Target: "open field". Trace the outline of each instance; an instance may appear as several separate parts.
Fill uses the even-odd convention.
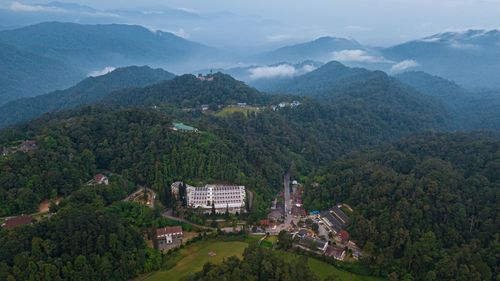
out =
[[[252,107],[248,106],[246,107],[226,107],[224,108],[220,111],[215,114],[216,116],[220,117],[224,117],[237,112],[241,112],[242,113],[246,116],[250,113],[257,112],[261,110],[257,107]]]
[[[195,243],[184,248],[179,251],[172,254],[171,261],[177,264],[172,268],[165,271],[159,271],[139,277],[134,281],[161,281],[166,280],[171,281],[175,281],[194,272],[200,271],[205,263],[210,261],[215,264],[221,263],[223,259],[233,255],[241,258],[242,253],[249,243],[258,241],[263,236],[248,236],[244,242],[222,242],[206,241]],[[383,281],[384,279],[376,277],[353,274],[344,270],[339,269],[332,265],[316,259],[308,257],[308,264],[311,270],[322,280],[331,275],[336,275],[343,281]],[[287,259],[291,261],[299,257],[295,254],[276,251],[277,254],[281,254]],[[262,241],[271,244],[278,238],[274,236],[271,236]],[[213,251],[216,255],[212,257],[208,253]],[[266,247],[266,245],[261,246]]]
[[[316,259],[308,258],[308,264],[311,270],[319,277],[323,279],[333,274],[337,275],[341,280],[358,281],[383,281],[384,279],[376,277],[359,275],[338,269],[332,265]]]
[[[182,277],[186,276],[192,272],[199,272],[207,261],[216,264],[221,263],[223,259],[232,256],[236,256],[240,258],[244,250],[249,245],[244,242],[221,242],[205,241],[203,242],[194,244],[183,249],[180,252],[181,257],[177,264],[172,269],[165,271],[159,271],[136,279],[136,281],[160,281],[164,280],[173,281],[178,280]],[[209,256],[209,252],[215,252],[215,256]]]
[[[308,257],[308,264],[312,272],[314,273],[322,280],[329,276],[334,275],[338,276],[342,281],[381,281],[386,280],[381,278],[370,276],[366,276],[353,273],[343,270],[339,269],[334,266],[330,264],[314,258]],[[280,252],[289,260],[297,259],[300,256],[289,253]]]

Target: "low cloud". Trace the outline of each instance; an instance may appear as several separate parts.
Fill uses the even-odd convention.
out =
[[[405,60],[396,64],[391,67],[391,72],[396,73],[404,71],[408,69],[413,68],[419,66],[419,64],[417,61],[413,60]]]
[[[388,60],[383,57],[379,56],[372,55],[367,52],[363,50],[343,50],[341,51],[337,51],[332,53],[332,59],[341,62],[353,62],[376,63],[389,63],[392,62]]]
[[[22,3],[18,2],[12,2],[10,6],[10,10],[16,12],[45,12],[60,13],[64,13],[68,12],[67,10],[57,7],[50,6],[32,5]]]
[[[312,65],[305,65],[297,69],[295,66],[287,64],[280,64],[282,65],[256,67],[249,70],[250,75],[250,79],[254,80],[270,78],[282,78],[291,77],[307,73],[312,71],[316,69],[316,67]]]
[[[105,75],[115,70],[117,68],[108,66],[103,69],[90,72],[87,76],[96,77],[100,76]]]

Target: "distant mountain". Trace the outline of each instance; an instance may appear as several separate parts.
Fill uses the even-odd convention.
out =
[[[119,68],[105,75],[96,77],[90,77],[70,88],[30,98],[25,98],[12,101],[0,107],[0,129],[8,125],[32,119],[37,117],[44,113],[80,106],[97,102],[113,91],[131,87],[142,87],[165,80],[173,79],[176,75],[160,69],[152,69],[148,67],[134,67]]]
[[[422,93],[435,98],[445,105],[452,116],[450,122],[453,123],[452,127],[457,130],[478,130],[482,129],[495,130],[500,130],[500,90],[491,89],[487,90],[471,91],[465,89],[453,82],[440,77],[427,74],[423,72],[407,72],[394,76],[400,81],[416,89]]]
[[[262,90],[273,93],[282,93],[316,97],[324,95],[334,96],[333,92],[340,92],[345,87],[346,87],[354,82],[359,82],[367,79],[372,72],[366,69],[360,68],[352,68],[348,67],[343,64],[336,61],[331,61],[313,71],[300,76],[295,77],[286,81],[282,81],[273,85],[266,85],[260,88]]]
[[[438,34],[418,40],[412,41],[382,50],[382,52],[387,59],[398,61],[410,60],[415,62],[416,70],[422,70],[429,73],[450,79],[468,88],[500,87],[500,81],[497,74],[500,72],[500,50],[499,46],[500,38],[500,31],[496,30],[487,31],[483,30],[469,30],[462,32],[450,32]]]
[[[429,96],[436,98],[445,103],[451,106],[456,106],[471,98],[473,94],[468,91],[454,82],[438,76],[428,74],[421,71],[408,71],[394,76],[395,78],[404,83]]]
[[[286,46],[273,51],[257,55],[250,59],[260,63],[264,63],[268,64],[282,62],[296,63],[307,60],[326,61],[332,60],[332,53],[336,51],[359,49],[363,49],[366,48],[358,42],[354,40],[342,38],[330,37],[322,37],[315,40],[290,46]]]
[[[70,23],[47,22],[12,30],[0,31],[0,42],[12,45],[17,48],[43,56],[63,61],[71,65],[77,66],[87,72],[96,71],[108,66],[117,66],[145,64],[179,70],[191,64],[201,65],[205,62],[215,60],[216,50],[212,48],[181,38],[171,33],[158,31],[153,32],[141,26],[116,24],[102,25],[85,25]]]
[[[404,123],[410,127],[414,126],[413,130],[425,128],[448,128],[449,113],[441,102],[434,98],[427,96],[389,76],[381,71],[372,71],[360,68],[351,68],[337,62],[333,61],[311,72],[274,86],[269,92],[288,94],[292,94],[310,97],[326,102],[331,102],[342,111],[350,109],[356,112],[372,115],[372,118],[381,119],[389,126],[396,126],[395,121],[398,125]]]
[[[166,103],[184,107],[195,107],[203,104],[218,105],[227,105],[242,102],[254,104],[261,104],[267,97],[254,89],[228,75],[220,73],[216,73],[208,76],[210,80],[202,81],[195,76],[188,74],[177,77],[169,81],[163,82],[143,88],[128,89],[114,92],[105,98],[102,102],[109,105],[116,105],[124,107],[147,106],[157,105]]]
[[[16,48],[9,45],[0,43],[0,105],[12,100],[23,97],[35,96],[55,89],[68,87],[81,79],[84,75],[79,69],[68,65],[58,60],[49,58]]]

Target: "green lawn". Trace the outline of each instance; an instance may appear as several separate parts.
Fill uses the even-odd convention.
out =
[[[383,279],[371,276],[367,276],[359,275],[347,272],[339,269],[330,264],[324,262],[313,258],[308,258],[308,264],[311,270],[319,277],[323,279],[333,274],[338,276],[341,280],[352,281],[381,281],[385,279]]]
[[[383,281],[386,280],[381,278],[370,276],[366,276],[353,273],[343,270],[339,269],[332,265],[317,259],[312,258],[308,256],[308,264],[312,272],[314,273],[322,280],[329,276],[334,275],[338,276],[342,281]],[[291,261],[298,258],[300,256],[290,253],[280,252],[279,253],[283,255],[287,260]]]
[[[229,115],[237,112],[241,112],[242,113],[246,116],[248,116],[249,113],[261,111],[260,110],[258,107],[254,107],[248,106],[246,107],[226,107],[224,108],[220,111],[215,114],[216,116],[221,117],[225,117]]]
[[[221,263],[223,259],[232,256],[241,257],[244,250],[248,245],[246,242],[220,242],[204,241],[206,242],[197,243],[181,250],[181,257],[176,266],[169,270],[165,271],[160,271],[135,279],[138,281],[173,281],[178,280],[182,277],[186,276],[190,273],[200,271],[205,263],[210,262],[215,263],[213,264]],[[211,257],[207,254],[210,252],[215,252],[216,256]]]

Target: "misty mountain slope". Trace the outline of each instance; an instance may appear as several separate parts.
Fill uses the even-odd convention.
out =
[[[192,42],[167,32],[153,32],[141,26],[116,24],[100,25],[85,25],[70,23],[46,22],[17,29],[0,32],[0,41],[37,54],[60,60],[79,67],[88,72],[101,69],[107,66],[117,66],[143,64],[159,66],[175,66],[178,70],[183,65],[198,59],[200,63],[215,54],[215,50],[200,44]]]
[[[422,93],[435,98],[454,109],[474,97],[472,93],[453,82],[438,76],[432,75],[419,71],[410,71],[393,76],[398,80],[414,88]]]
[[[312,41],[283,47],[273,51],[257,55],[251,58],[256,61],[269,64],[272,63],[276,63],[285,61],[291,63],[296,63],[307,60],[328,61],[332,60],[332,52],[353,49],[362,49],[366,48],[358,42],[354,40],[342,38],[330,37],[321,37]]]
[[[470,30],[463,32],[450,32],[438,34],[418,40],[412,41],[381,50],[386,58],[397,61],[408,60],[414,60],[419,64],[417,69],[455,81],[461,85],[470,88],[495,87],[500,87],[500,81],[497,74],[500,70],[500,48],[497,46],[500,41],[500,31],[496,30],[487,31],[483,30]]]
[[[12,101],[0,107],[0,128],[16,123],[35,118],[44,113],[64,109],[75,107],[96,102],[100,100],[113,91],[130,87],[142,87],[162,81],[172,79],[176,75],[160,69],[152,69],[148,67],[134,67],[119,68],[105,75],[96,77],[90,77],[70,88],[30,98],[25,98]]]
[[[83,77],[83,73],[76,68],[66,65],[60,61],[48,58],[15,48],[9,45],[0,43],[0,105],[12,100],[19,98],[33,96],[55,89],[67,87],[77,82]]]
[[[427,74],[423,72],[407,72],[395,76],[395,78],[429,96],[436,98],[446,106],[451,115],[452,128],[456,130],[480,130],[484,129],[491,130],[500,130],[500,90],[491,89],[489,90],[469,91],[461,87],[455,83],[440,77]]]

